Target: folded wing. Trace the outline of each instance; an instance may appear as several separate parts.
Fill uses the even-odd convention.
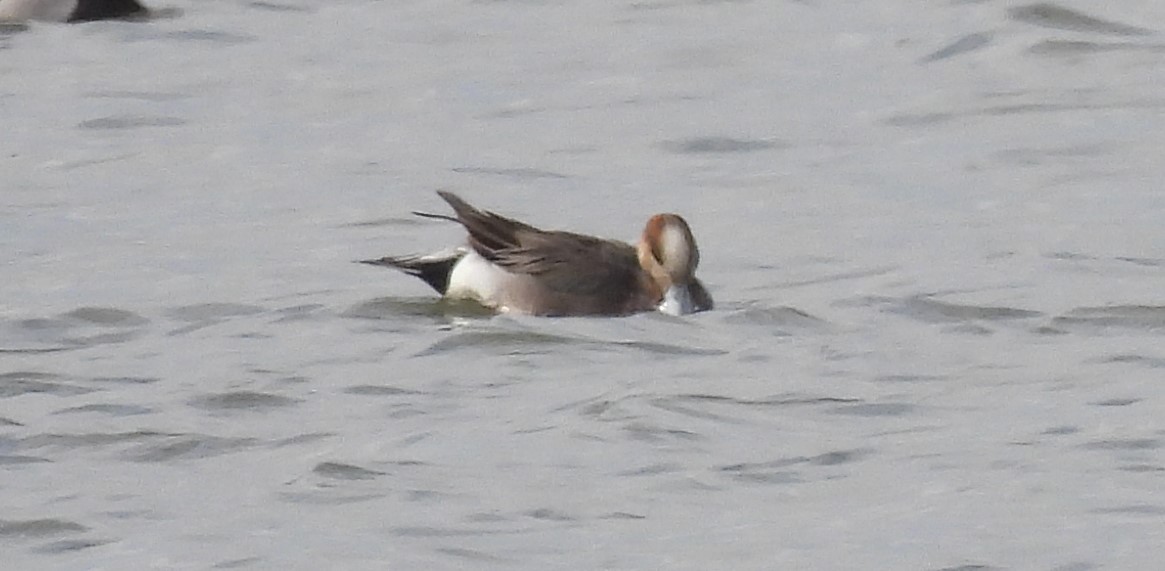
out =
[[[566,232],[546,231],[492,212],[480,210],[466,203],[452,193],[440,191],[439,195],[448,202],[456,214],[456,219],[468,230],[470,247],[484,258],[513,273],[535,276],[546,287],[565,294],[580,295],[603,295],[609,298],[640,291],[644,276],[633,247],[624,243]]]

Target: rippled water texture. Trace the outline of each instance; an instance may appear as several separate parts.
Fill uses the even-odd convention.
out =
[[[5,25],[0,37],[0,544],[6,569],[778,569],[1043,570],[1156,569],[1165,555],[1165,91],[1165,2],[1115,2],[444,2],[168,1],[169,17],[138,23]],[[683,318],[551,319],[493,316],[467,305],[437,303],[421,281],[352,260],[434,250],[460,242],[459,228],[409,212],[444,212],[435,188],[539,225],[632,240],[652,212],[679,211],[695,229],[716,311]]]

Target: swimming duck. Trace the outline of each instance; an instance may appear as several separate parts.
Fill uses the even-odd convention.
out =
[[[84,22],[97,20],[126,18],[144,16],[148,14],[148,10],[136,0],[0,0],[0,22],[20,22],[28,20],[67,22]]]
[[[648,220],[638,245],[563,231],[549,231],[472,206],[451,192],[437,191],[454,211],[454,216],[414,213],[425,217],[449,220],[461,224],[468,233],[468,245],[425,256],[389,256],[360,263],[391,267],[422,279],[447,299],[471,299],[497,311],[546,316],[617,315],[656,310],[676,316],[711,309],[714,303],[702,283],[694,276],[700,254],[688,223],[677,214],[656,214]]]

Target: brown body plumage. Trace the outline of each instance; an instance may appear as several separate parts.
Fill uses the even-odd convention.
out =
[[[670,291],[681,291],[687,305],[668,312],[686,313],[711,309],[712,299],[694,273],[699,257],[695,242],[687,223],[676,214],[659,214],[649,220],[638,248],[622,242],[562,231],[547,231],[507,217],[475,208],[450,192],[437,192],[452,208],[456,216],[424,215],[458,222],[468,231],[468,248],[431,256],[391,256],[363,262],[396,268],[423,279],[444,296],[455,298],[471,298],[497,310],[539,315],[620,315],[657,309]]]

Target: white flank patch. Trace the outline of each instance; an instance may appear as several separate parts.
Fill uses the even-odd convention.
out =
[[[474,251],[470,250],[454,267],[450,275],[448,288],[445,297],[453,299],[470,299],[475,300],[489,307],[498,307],[501,303],[501,293],[503,285],[510,274],[482,257]]]

